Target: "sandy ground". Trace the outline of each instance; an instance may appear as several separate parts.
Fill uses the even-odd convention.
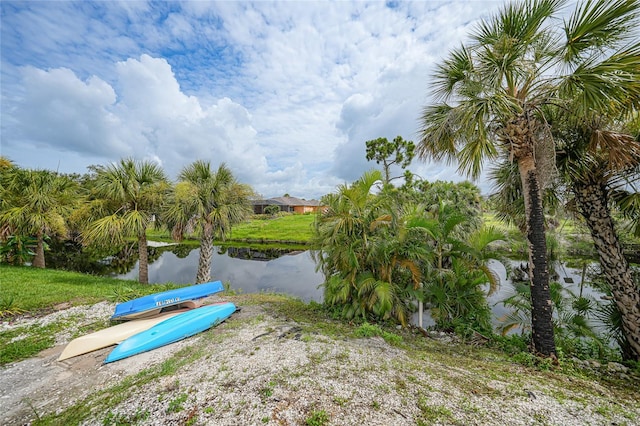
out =
[[[42,352],[36,357],[8,365],[1,369],[0,392],[0,425],[28,424],[38,417],[65,407],[96,391],[115,385],[126,375],[135,374],[150,365],[166,359],[175,351],[192,342],[184,341],[111,364],[103,364],[104,360],[113,347],[106,348],[62,361],[56,361],[66,345],[65,342]],[[114,304],[102,303],[84,308],[89,314],[84,316],[84,322],[110,318],[114,310]],[[65,315],[77,315],[82,308],[74,308],[65,311],[61,311],[41,319],[28,319],[17,322],[14,326],[39,322],[43,323]],[[63,334],[57,340],[69,340],[68,333]]]
[[[245,306],[224,323],[205,333],[159,349],[105,365],[103,361],[111,347],[60,362],[56,360],[69,338],[60,335],[61,344],[27,360],[0,368],[0,425],[26,425],[41,417],[55,413],[80,402],[91,409],[92,415],[83,424],[95,425],[112,424],[170,425],[423,425],[632,425],[640,425],[640,401],[624,398],[604,385],[570,378],[573,391],[542,373],[516,365],[499,366],[502,370],[472,366],[463,356],[447,365],[427,352],[418,356],[389,344],[380,338],[340,339],[303,331],[304,325],[276,316],[258,305]],[[190,352],[201,354],[180,368],[178,373],[161,376],[151,382],[116,391],[114,387],[144,370],[160,365],[181,350],[183,357]],[[114,306],[105,303],[84,308],[87,322],[111,313]],[[100,402],[105,396],[98,393],[103,390],[122,396],[122,401],[111,403],[105,408]],[[24,321],[47,321],[42,318]],[[66,315],[64,310],[53,315]]]

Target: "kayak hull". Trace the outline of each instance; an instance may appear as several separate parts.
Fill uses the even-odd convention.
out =
[[[197,334],[215,326],[229,317],[236,311],[236,306],[230,302],[212,305],[208,305],[181,313],[162,322],[123,341],[111,351],[104,362],[109,363],[164,346]]]
[[[68,343],[58,359],[60,361],[77,356],[120,343],[130,337],[154,326],[159,323],[179,314],[187,311],[187,309],[182,309],[164,313],[152,318],[134,320],[126,322],[110,327],[76,338]]]
[[[179,305],[190,308],[197,307],[197,300],[207,297],[225,290],[221,281],[215,281],[161,292],[145,296],[125,302],[116,305],[115,312],[111,318],[114,320],[127,320],[156,315],[165,309],[172,306]]]

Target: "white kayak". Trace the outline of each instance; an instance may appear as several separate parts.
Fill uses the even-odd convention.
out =
[[[90,334],[79,337],[69,342],[57,360],[60,361],[120,343],[130,337],[148,329],[170,318],[187,311],[189,309],[177,309],[149,318],[131,320],[111,327],[106,328]]]

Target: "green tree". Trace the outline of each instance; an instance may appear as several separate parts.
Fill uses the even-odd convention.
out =
[[[438,210],[441,202],[445,201],[449,204],[454,205],[458,211],[465,217],[465,221],[458,228],[468,233],[478,229],[482,224],[482,199],[480,189],[475,185],[467,181],[456,183],[452,182],[440,181],[430,182],[422,180],[416,183],[413,193],[417,200],[425,205],[430,212],[434,212]]]
[[[8,207],[5,190],[7,190],[7,186],[12,179],[14,174],[19,170],[14,163],[8,158],[0,155],[0,211],[4,211],[5,208]],[[4,241],[14,233],[8,223],[2,222],[0,225],[0,241]]]
[[[584,220],[590,231],[605,279],[610,287],[613,298],[620,313],[622,329],[626,342],[622,347],[625,358],[640,360],[640,291],[633,279],[630,267],[619,239],[610,207],[614,198],[611,193],[616,193],[617,188],[627,185],[630,179],[638,179],[640,167],[640,143],[631,134],[621,131],[619,123],[595,113],[590,117],[562,116],[554,122],[554,131],[558,147],[558,168],[570,189],[577,211]]]
[[[64,176],[45,170],[28,170],[15,168],[3,178],[0,197],[2,202],[0,213],[0,222],[5,231],[23,237],[33,236],[36,240],[35,254],[32,263],[34,267],[42,268],[46,267],[44,253],[46,244],[45,239],[49,237],[67,234],[66,218],[78,200],[75,184]]]
[[[409,166],[414,157],[415,144],[411,141],[404,140],[401,136],[397,136],[391,143],[385,138],[379,138],[372,140],[366,141],[366,158],[368,161],[375,160],[377,164],[383,163],[383,181],[384,185],[389,185],[391,181],[400,177],[391,177],[391,167],[395,165],[403,169]]]
[[[366,173],[351,185],[341,185],[336,192],[322,197],[322,203],[326,208],[318,212],[314,242],[320,249],[313,253],[318,267],[325,274],[324,299],[326,305],[340,309],[340,314],[347,319],[373,317],[379,320],[394,319],[402,324],[407,324],[411,308],[409,301],[415,299],[421,278],[420,259],[425,257],[424,233],[416,233],[406,220],[411,214],[402,214],[390,197],[372,194],[374,186],[382,180],[382,172],[375,170]]]
[[[496,277],[488,268],[488,244],[503,237],[493,230],[476,230],[471,234],[464,225],[472,219],[473,214],[442,201],[432,207],[416,201],[422,199],[420,194],[387,187],[377,194],[373,194],[373,188],[382,178],[381,171],[371,171],[349,186],[340,186],[337,192],[323,198],[323,205],[328,207],[317,215],[315,242],[319,249],[314,255],[325,276],[324,297],[326,305],[340,309],[341,316],[350,319],[356,317],[384,320],[392,318],[404,325],[414,308],[414,301],[426,299],[433,307],[432,312],[442,327],[453,324],[484,332],[490,331],[490,312],[482,286],[491,282],[490,288],[495,289]],[[436,293],[445,297],[439,299]]]
[[[178,240],[182,239],[186,230],[199,228],[200,244],[200,254],[196,282],[201,283],[209,281],[211,276],[211,263],[213,252],[213,241],[216,237],[224,240],[231,231],[233,226],[247,219],[253,211],[250,202],[253,191],[249,186],[237,182],[231,171],[223,162],[214,173],[209,162],[198,160],[183,168],[179,176],[180,181],[176,185],[164,212],[165,217],[172,230],[173,237]]]
[[[94,195],[99,202],[94,203],[94,214],[99,218],[90,222],[82,235],[85,243],[89,244],[93,243],[115,245],[120,245],[129,237],[136,238],[138,244],[139,266],[139,283],[148,284],[148,246],[146,234],[147,229],[155,217],[159,213],[161,204],[168,188],[168,181],[162,168],[154,163],[127,158],[105,167],[98,166],[95,180]]]
[[[586,78],[595,80],[598,84],[591,93],[587,84],[584,88],[567,84],[559,90],[560,100],[546,110],[546,116],[556,140],[556,156],[558,169],[573,198],[567,205],[573,206],[589,228],[605,279],[609,286],[621,318],[622,333],[627,341],[621,345],[624,357],[640,360],[640,290],[634,282],[614,222],[611,210],[612,201],[618,201],[618,207],[633,215],[630,202],[638,195],[627,191],[640,175],[640,144],[637,139],[640,128],[637,110],[640,105],[640,44],[638,34],[640,2],[627,1],[610,3],[602,2],[587,3],[577,9],[574,19],[567,23],[568,33],[578,36],[569,43],[564,55],[571,65],[593,64],[593,76],[579,70]],[[590,37],[585,37],[584,24],[588,22],[600,21]],[[604,104],[594,106],[591,98],[604,100]]]
[[[456,205],[442,200],[421,224],[428,234],[428,243],[432,246],[430,272],[424,275],[424,286],[425,300],[431,307],[431,315],[440,329],[458,328],[486,333],[491,333],[490,311],[482,285],[489,284],[489,294],[495,291],[499,284],[498,276],[488,267],[489,260],[500,257],[488,248],[492,242],[504,239],[503,235],[493,228],[489,227],[477,229],[471,232],[461,227],[470,217],[461,212]]]
[[[548,125],[543,118],[542,107],[569,97],[575,100],[574,107],[583,110],[606,109],[638,98],[637,60],[628,59],[628,51],[609,50],[612,35],[624,33],[638,9],[637,1],[588,1],[577,7],[559,32],[550,20],[564,2],[560,0],[532,0],[506,5],[497,15],[481,23],[473,35],[471,43],[454,50],[438,69],[433,90],[439,102],[424,109],[422,135],[418,150],[420,157],[459,162],[460,171],[478,178],[484,160],[497,158],[502,153],[518,165],[526,214],[526,233],[529,246],[532,308],[532,341],[534,351],[544,356],[556,357],[553,331],[542,196],[542,192],[553,174],[554,148]],[[638,51],[635,45],[630,51]]]

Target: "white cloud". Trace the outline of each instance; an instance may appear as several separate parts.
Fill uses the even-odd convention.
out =
[[[65,151],[75,151],[92,155],[107,155],[112,151],[127,151],[126,144],[114,137],[114,132],[120,125],[119,119],[108,110],[116,100],[115,92],[107,83],[95,76],[84,82],[77,78],[73,71],[65,68],[46,71],[28,67],[23,70],[24,82],[24,98],[15,113],[15,118],[20,124],[16,131],[24,141],[31,141],[38,146],[56,146]]]
[[[72,161],[76,172],[84,172],[84,166],[128,156],[159,160],[167,172],[174,177],[181,167],[199,158],[216,165],[225,160],[242,182],[249,183],[266,197],[286,193],[307,198],[317,197],[333,190],[337,184],[355,179],[376,163],[366,163],[364,142],[375,137],[416,139],[421,108],[428,100],[428,80],[434,64],[452,47],[460,43],[478,16],[499,5],[495,2],[422,2],[400,3],[393,9],[380,2],[188,2],[177,3],[111,2],[47,2],[7,11],[2,30],[3,152],[23,167],[61,160]],[[455,178],[455,169],[417,163],[411,167],[431,176]]]
[[[23,140],[47,147],[104,157],[110,161],[129,156],[145,159],[159,159],[167,171],[174,176],[185,165],[197,159],[207,159],[216,164],[225,161],[241,176],[252,177],[255,172],[266,171],[264,158],[254,140],[256,131],[251,127],[251,117],[246,109],[226,98],[204,108],[196,97],[185,95],[181,90],[166,60],[143,55],[139,60],[132,59],[116,64],[118,93],[107,83],[95,76],[83,82],[69,69],[57,69],[46,71],[29,68],[24,69],[25,97],[18,107],[16,115]]]

